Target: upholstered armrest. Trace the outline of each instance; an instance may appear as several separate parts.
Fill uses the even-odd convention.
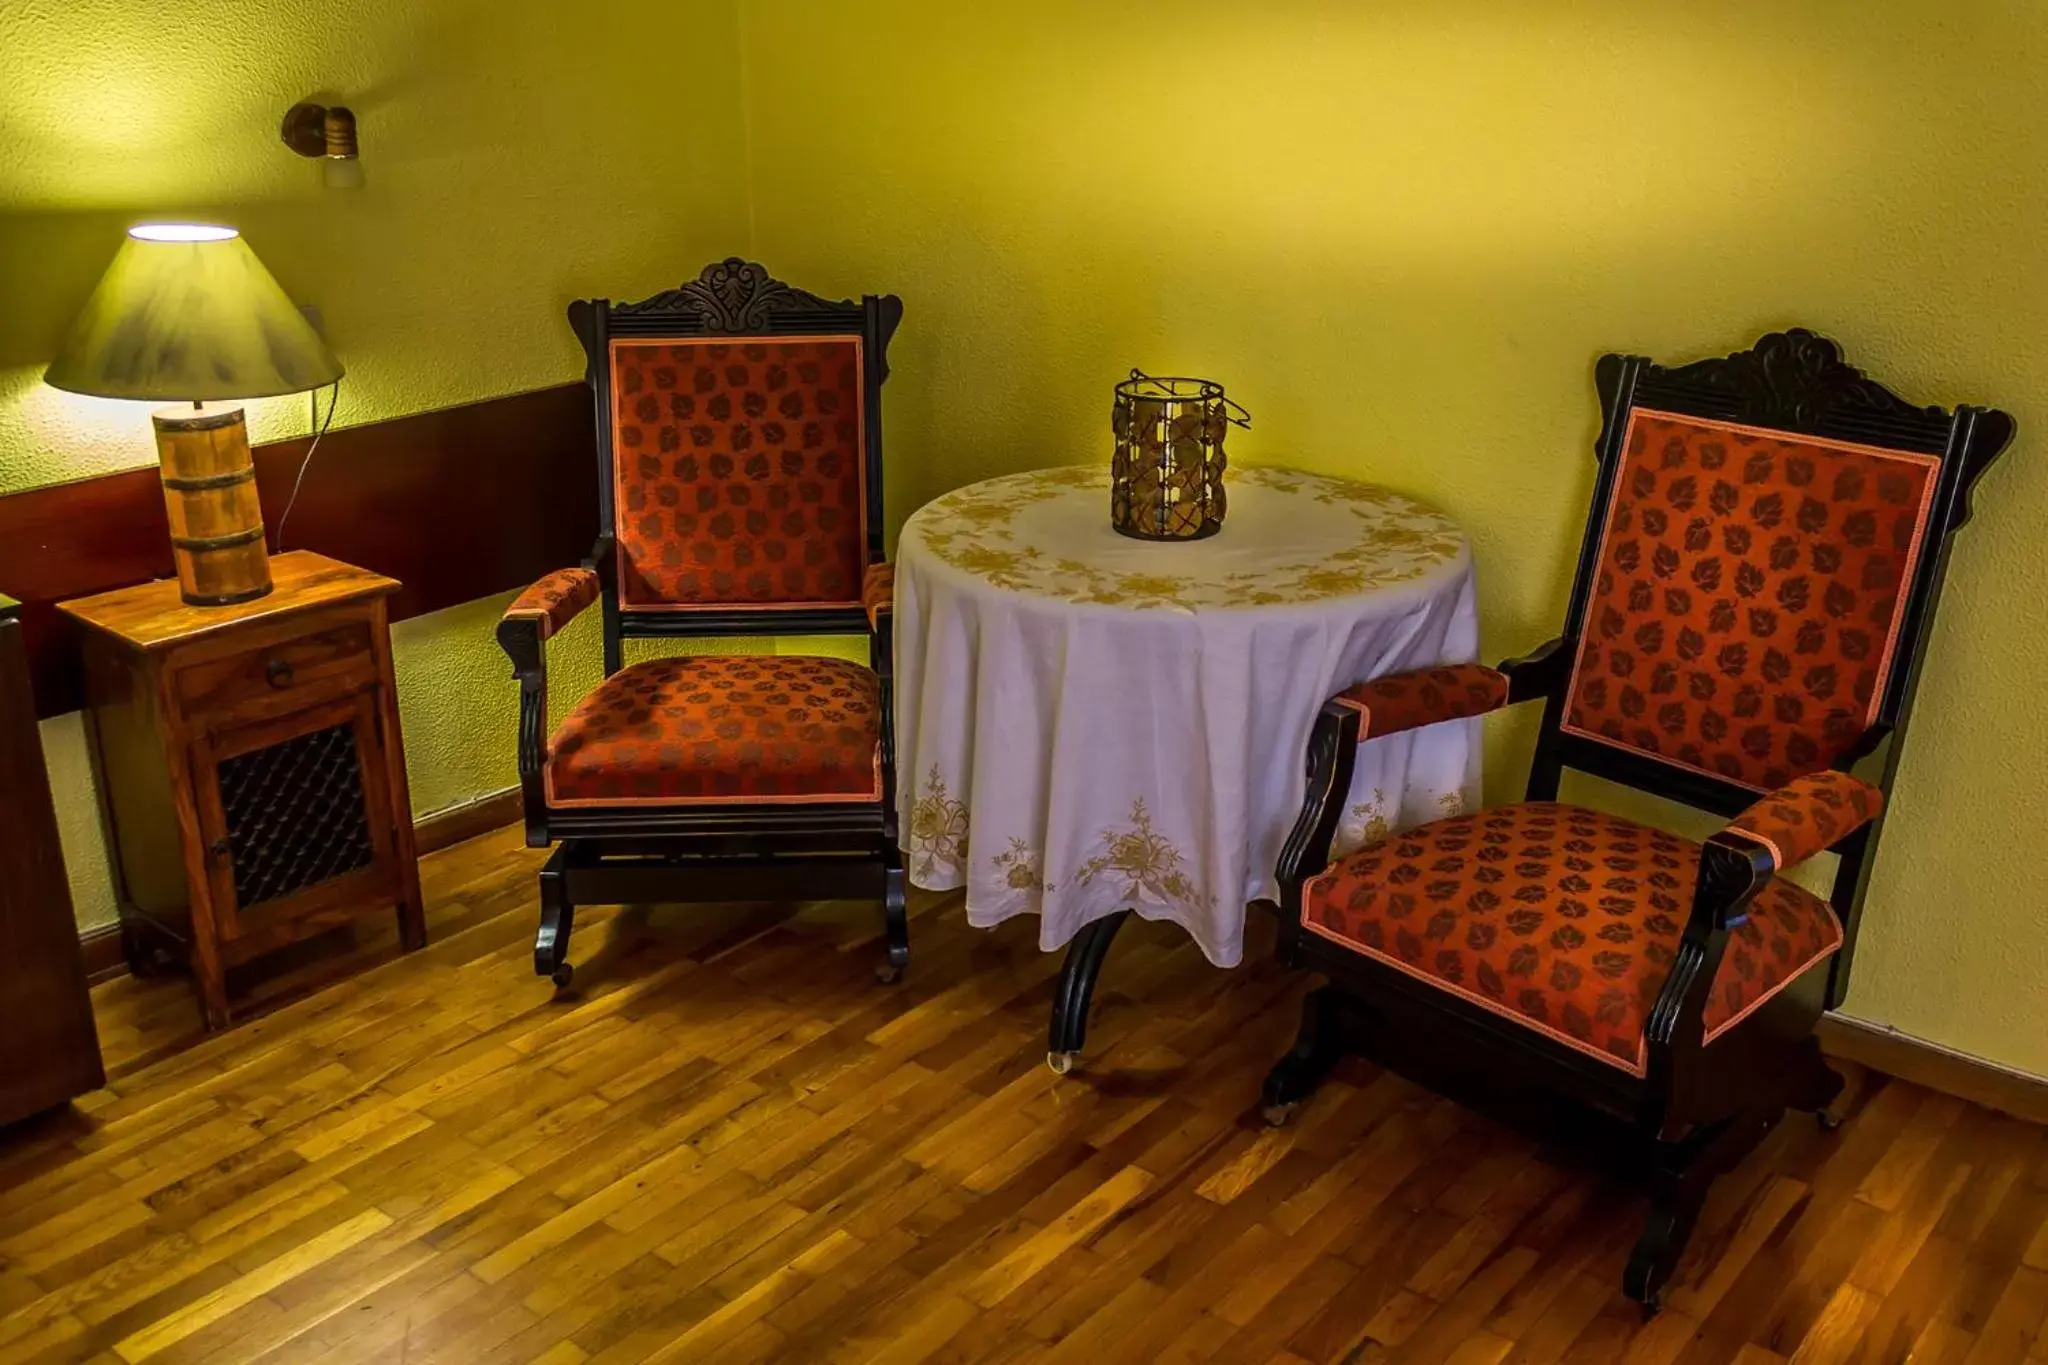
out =
[[[878,628],[881,615],[892,612],[894,587],[894,565],[887,563],[878,563],[867,566],[864,575],[862,601],[872,626]]]
[[[1881,812],[1885,798],[1881,788],[1844,772],[1822,771],[1800,778],[1758,800],[1729,823],[1723,832],[1752,841],[1769,853],[1774,871],[1781,871],[1827,849],[1872,820]]]
[[[585,608],[597,600],[600,594],[600,579],[592,569],[578,567],[559,570],[545,576],[519,594],[508,607],[504,615],[504,620],[531,620],[537,623],[538,639],[545,640],[557,632]]]
[[[1440,722],[1484,714],[1504,706],[1509,694],[1509,680],[1504,673],[1475,663],[1399,672],[1352,686],[1331,699],[1333,704],[1356,711],[1360,717],[1358,738],[1360,742]]]

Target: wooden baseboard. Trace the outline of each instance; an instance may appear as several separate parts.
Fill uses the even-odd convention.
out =
[[[2048,1124],[2048,1078],[2009,1068],[1880,1026],[1830,1013],[1822,1019],[1818,1034],[1825,1053],[2036,1123]]]
[[[95,985],[126,972],[127,967],[122,947],[119,923],[94,926],[80,932],[80,943],[88,984]]]
[[[414,823],[417,852],[422,856],[520,821],[523,814],[520,791],[515,788],[425,816]],[[80,931],[79,940],[89,983],[95,985],[127,972],[118,923],[96,926]]]
[[[416,850],[422,856],[517,822],[524,818],[520,789],[513,788],[461,805],[427,815],[414,822]]]

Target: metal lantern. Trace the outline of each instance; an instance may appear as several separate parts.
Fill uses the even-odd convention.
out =
[[[1225,436],[1230,425],[1249,427],[1249,413],[1226,397],[1223,386],[1207,379],[1149,376],[1134,367],[1128,380],[1115,385],[1112,424],[1116,443],[1111,482],[1111,523],[1116,532],[1137,538],[1170,541],[1204,538],[1219,531],[1225,514]]]

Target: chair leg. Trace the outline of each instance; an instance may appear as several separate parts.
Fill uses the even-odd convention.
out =
[[[876,969],[876,977],[883,984],[894,984],[902,978],[910,956],[905,877],[900,852],[893,852],[885,871],[883,908],[887,949],[887,961]]]
[[[1808,1036],[1799,1047],[1792,1093],[1786,1104],[1788,1108],[1813,1113],[1824,1131],[1833,1131],[1840,1126],[1841,1118],[1832,1111],[1845,1086],[1844,1078],[1826,1063],[1816,1037]]]
[[[1342,1002],[1335,986],[1326,985],[1309,992],[1303,999],[1301,1021],[1294,1046],[1269,1072],[1262,1089],[1263,1118],[1269,1125],[1277,1127],[1286,1123],[1300,1103],[1315,1091],[1344,1053],[1341,1035]]]
[[[1646,1317],[1654,1316],[1662,1307],[1662,1291],[1679,1263],[1714,1178],[1739,1164],[1781,1118],[1783,1110],[1751,1110],[1736,1115],[1680,1141],[1656,1140],[1651,1172],[1651,1212],[1624,1271],[1624,1292],[1642,1304]]]
[[[568,948],[574,920],[574,907],[570,899],[566,874],[571,846],[565,843],[556,848],[539,875],[540,919],[534,950],[535,975],[551,977],[557,989],[567,989],[573,978],[573,968],[568,960]]]

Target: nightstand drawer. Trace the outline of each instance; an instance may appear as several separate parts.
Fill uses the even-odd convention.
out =
[[[307,700],[373,683],[378,677],[370,627],[366,621],[354,621],[320,632],[274,643],[261,648],[187,666],[178,672],[175,684],[180,701],[188,716],[214,716],[255,703],[286,699]]]

